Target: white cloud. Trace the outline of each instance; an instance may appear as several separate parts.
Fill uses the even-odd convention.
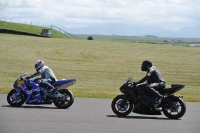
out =
[[[16,0],[0,0],[0,19],[3,20],[7,19],[9,21],[12,17],[12,21],[23,21],[37,23],[41,23],[58,25],[62,25],[67,27],[80,26],[84,26],[96,24],[107,23],[114,23],[137,24],[143,24],[156,25],[168,29],[172,29],[176,30],[184,27],[198,25],[200,24],[200,0],[142,0],[78,0]]]

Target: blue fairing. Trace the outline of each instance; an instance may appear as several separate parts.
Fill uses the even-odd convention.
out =
[[[75,79],[61,79],[63,80],[58,80],[55,84],[54,82],[54,86],[58,86],[62,85],[66,83],[75,82],[77,80]]]
[[[38,84],[38,81],[42,79],[40,78],[36,78],[31,81],[33,82],[37,84]]]
[[[17,88],[13,88],[13,90],[15,90],[17,92],[22,89],[15,87]]]
[[[73,79],[67,78],[69,79],[64,79],[56,81],[53,85],[54,86],[58,86],[62,85],[66,83],[75,82],[76,80],[77,79]],[[37,78],[32,81],[33,82],[35,83],[38,84],[38,80],[40,80],[40,78]]]
[[[37,85],[39,78],[38,80],[36,79],[35,81],[27,82],[25,82],[25,86],[27,87],[22,90],[27,94],[26,104],[51,104],[51,100],[45,101],[43,99],[41,95],[41,90],[38,84]]]

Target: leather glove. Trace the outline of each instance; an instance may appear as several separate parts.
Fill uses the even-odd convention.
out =
[[[25,79],[29,80],[31,77],[29,76],[28,75]]]
[[[139,83],[137,82],[133,82],[134,85],[137,85]]]
[[[133,82],[133,84],[135,87],[138,83],[139,82]]]

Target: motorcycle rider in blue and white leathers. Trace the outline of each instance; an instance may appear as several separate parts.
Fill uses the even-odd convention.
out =
[[[51,92],[56,89],[51,85],[54,84],[57,80],[57,79],[55,75],[51,69],[47,66],[46,66],[44,61],[42,60],[37,60],[35,63],[36,74],[35,72],[33,75],[26,77],[28,79],[41,75],[41,79],[38,82],[41,87],[47,88],[49,92]]]

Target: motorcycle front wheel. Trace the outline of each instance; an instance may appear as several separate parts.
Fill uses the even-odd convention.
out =
[[[59,93],[65,97],[67,98],[64,100],[60,100],[58,99],[53,101],[55,106],[58,108],[63,109],[69,108],[73,103],[74,101],[74,97],[72,92],[66,89],[61,89],[63,90],[59,90]]]
[[[115,97],[112,102],[111,105],[112,110],[116,115],[121,116],[126,116],[131,113],[131,112],[133,109],[133,104],[132,100],[128,98],[124,95],[119,95]]]
[[[186,110],[186,106],[184,102],[181,98],[176,99],[178,100],[168,101],[168,106],[170,107],[164,108],[163,107],[163,111],[164,115],[170,119],[178,119],[180,118],[185,114]]]
[[[20,92],[16,93],[16,91],[15,90],[11,90],[8,94],[7,97],[7,101],[10,105],[14,107],[18,107],[24,104],[26,100],[26,95],[25,94]]]

